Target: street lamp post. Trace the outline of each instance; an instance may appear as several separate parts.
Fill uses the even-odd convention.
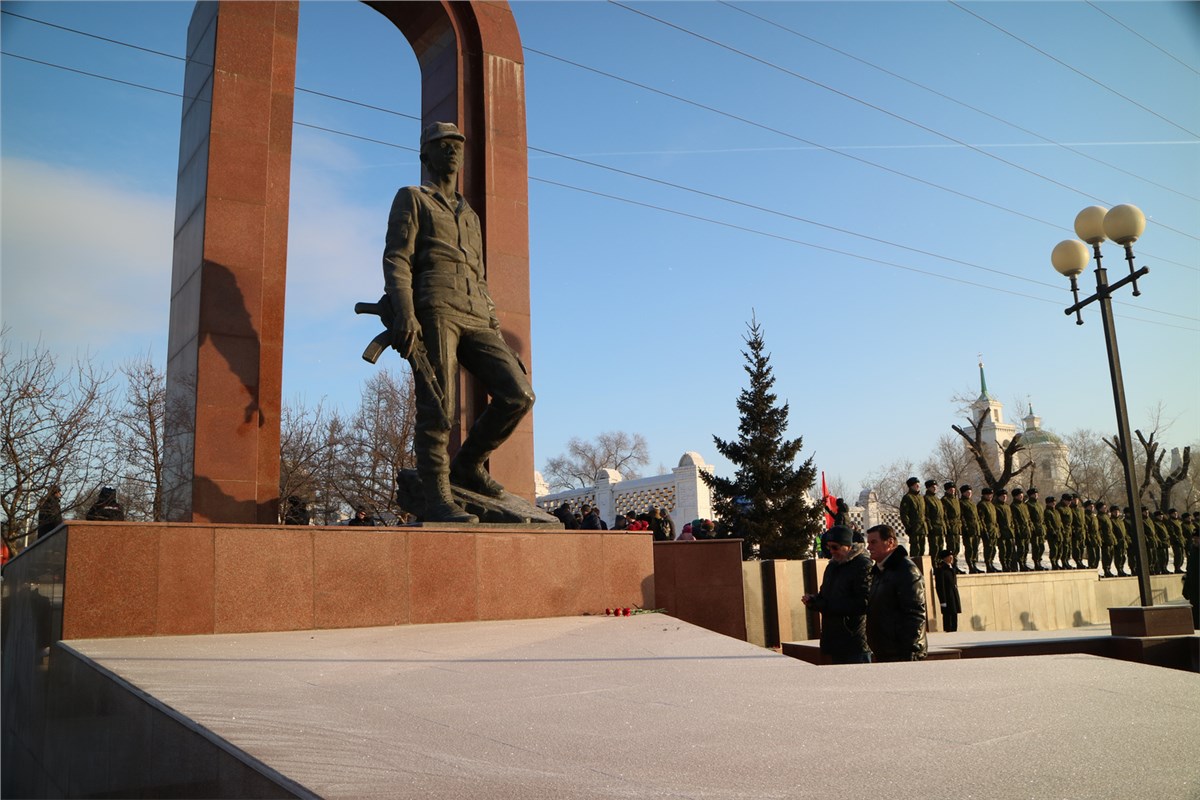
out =
[[[1063,312],[1068,315],[1075,313],[1077,326],[1083,324],[1081,309],[1093,302],[1099,302],[1107,350],[1128,506],[1131,510],[1131,523],[1138,556],[1137,573],[1141,603],[1145,608],[1153,605],[1148,566],[1148,554],[1139,497],[1135,489],[1135,473],[1128,416],[1111,301],[1111,294],[1127,284],[1132,284],[1134,297],[1141,295],[1136,281],[1150,272],[1148,267],[1134,270],[1132,245],[1145,229],[1145,217],[1136,206],[1121,205],[1109,210],[1096,205],[1085,209],[1075,219],[1075,231],[1081,240],[1064,240],[1053,249],[1051,259],[1054,269],[1070,279],[1075,303]],[[1108,283],[1106,271],[1102,265],[1101,243],[1108,238],[1124,247],[1130,273],[1113,284]],[[1092,245],[1096,266],[1097,289],[1095,294],[1081,301],[1076,278],[1083,272],[1090,260],[1085,242]]]

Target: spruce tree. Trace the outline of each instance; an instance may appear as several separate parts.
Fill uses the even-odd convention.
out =
[[[739,435],[736,441],[726,441],[714,435],[716,449],[737,467],[733,479],[701,473],[706,483],[713,491],[713,506],[721,520],[727,536],[743,539],[743,557],[747,559],[798,559],[808,556],[814,538],[823,528],[821,506],[806,501],[806,492],[814,487],[816,471],[810,458],[797,467],[795,463],[802,446],[802,438],[785,441],[789,410],[788,404],[777,405],[777,397],[771,390],[775,382],[760,326],[753,316],[743,353],[746,363],[744,368],[750,378],[749,387],[739,392],[737,407],[740,414]]]

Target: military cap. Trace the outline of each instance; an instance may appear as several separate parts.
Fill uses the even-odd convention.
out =
[[[925,480],[925,488],[933,487],[937,487],[937,481],[933,479]]]
[[[967,484],[963,484],[963,485],[959,487],[959,491],[962,492],[971,491],[972,487],[971,486]]]
[[[906,486],[911,486],[915,484],[920,484],[920,479],[914,476],[909,478],[906,482]]]
[[[1087,500],[1084,500],[1083,505],[1085,508],[1094,506],[1093,505],[1093,501],[1089,499],[1085,499]]]
[[[1020,487],[1015,487],[1012,491],[1013,496],[1020,495],[1024,495],[1024,490]]]
[[[1054,503],[1055,501],[1055,497],[1053,496],[1047,496],[1046,501],[1044,501],[1048,504]]]
[[[1027,494],[1032,495],[1038,494],[1039,493],[1037,488],[1033,487],[1031,487],[1027,492]]]
[[[985,487],[981,490],[983,495],[992,495],[995,491],[990,487]]]
[[[950,481],[949,481],[944,484],[943,488],[946,489],[952,489],[956,488],[954,482]]]
[[[1102,508],[1107,508],[1107,504],[1104,500],[1100,500],[1095,502],[1095,504],[1098,509],[1104,507]]]
[[[424,128],[421,135],[420,144],[422,148],[430,142],[446,138],[456,139],[460,141],[465,141],[465,136],[462,134],[454,123],[442,122],[434,122]]]
[[[1006,488],[1002,487],[998,490],[997,489],[997,494],[1000,495],[1006,496],[1008,495],[1008,491]]]

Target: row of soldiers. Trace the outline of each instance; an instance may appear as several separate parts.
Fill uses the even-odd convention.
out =
[[[1043,504],[1036,489],[1013,488],[1011,504],[1007,488],[983,487],[979,503],[972,502],[973,487],[945,482],[941,498],[937,495],[937,481],[927,479],[923,496],[919,478],[910,477],[900,507],[901,520],[908,536],[913,557],[945,549],[957,554],[961,545],[965,550],[965,560],[971,573],[1028,571],[1031,557],[1033,570],[1056,569],[1102,569],[1106,577],[1120,576],[1127,561],[1132,574],[1138,571],[1138,552],[1133,540],[1133,526],[1126,524],[1127,509],[1101,501],[1082,500],[1077,494],[1064,493],[1060,497],[1048,496]],[[1175,572],[1182,572],[1187,541],[1200,524],[1200,512],[1180,515],[1176,509],[1152,512],[1142,507],[1142,526],[1146,535],[1148,570],[1151,574],[1169,574],[1168,561],[1172,559]],[[982,546],[985,569],[980,569],[976,562]],[[1041,564],[1047,556],[1050,567]]]

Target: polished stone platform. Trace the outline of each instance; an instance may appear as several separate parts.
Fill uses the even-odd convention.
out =
[[[332,798],[819,798],[823,800],[1126,797],[1189,798],[1200,796],[1200,676],[1083,654],[819,668],[659,614],[623,618],[581,617],[338,630],[63,642],[63,654],[231,747],[302,795]],[[105,747],[142,739],[114,730]],[[141,755],[148,772],[156,753]]]

